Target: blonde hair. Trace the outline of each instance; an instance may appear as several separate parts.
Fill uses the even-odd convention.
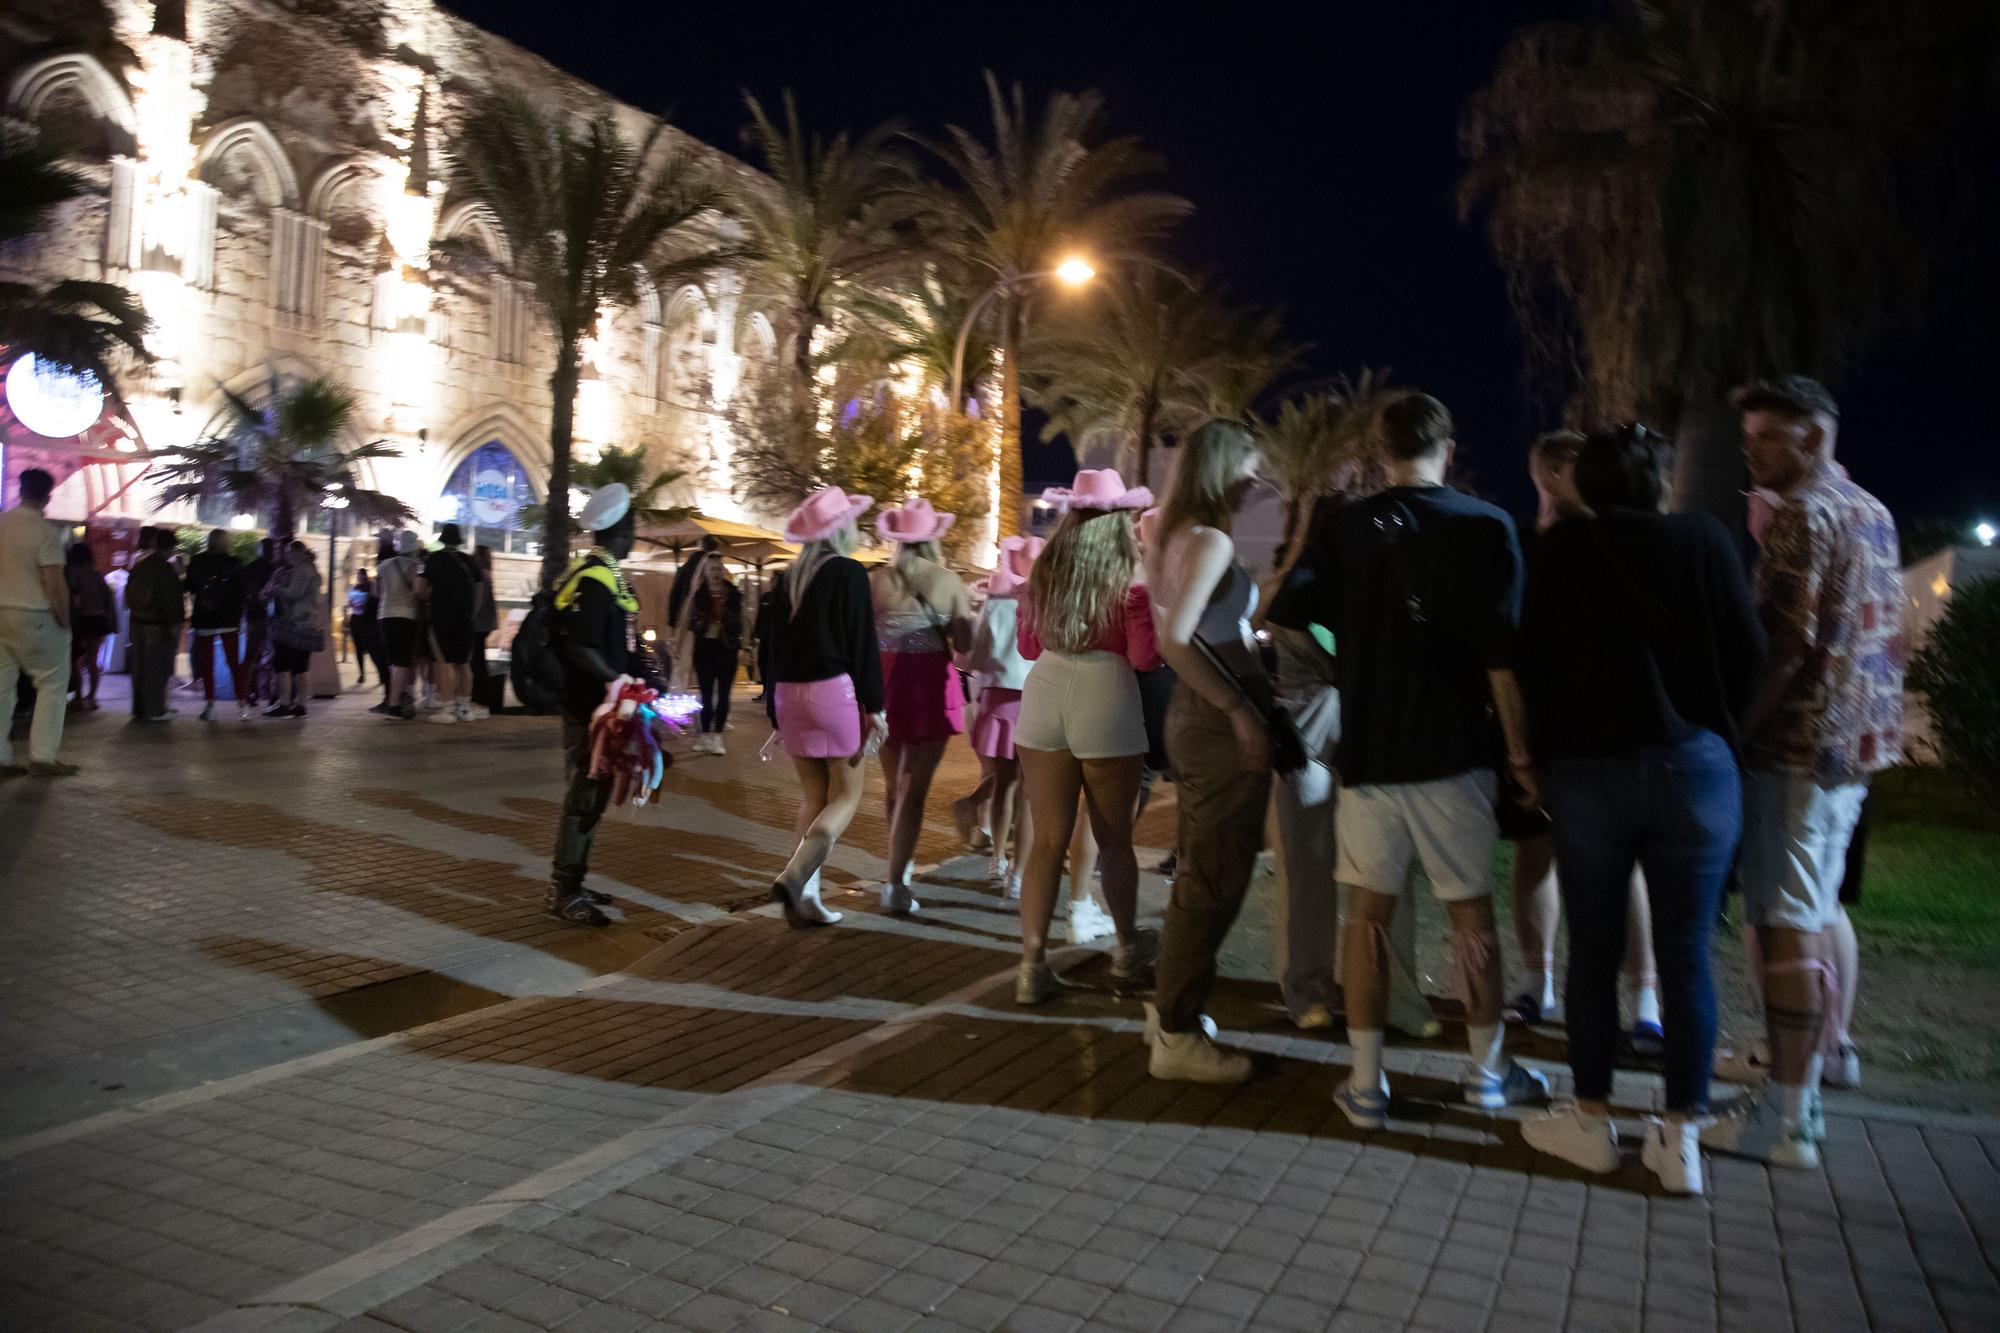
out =
[[[942,553],[938,543],[934,540],[898,543],[896,553],[889,567],[890,572],[897,578],[906,593],[915,594],[919,592],[916,566],[921,562],[927,562],[934,566],[942,567]]]
[[[813,578],[824,564],[830,560],[850,555],[856,545],[857,535],[855,525],[851,520],[824,538],[803,544],[786,579],[792,613],[796,613]]]
[[[1131,512],[1121,510],[1071,509],[1063,516],[1032,567],[1028,585],[1028,607],[1037,635],[1049,649],[1071,655],[1093,651],[1103,631],[1122,613],[1139,559]]]
[[[1203,525],[1228,530],[1231,520],[1228,497],[1241,476],[1243,461],[1256,451],[1256,440],[1249,427],[1238,421],[1213,417],[1191,432],[1180,448],[1157,525],[1156,549],[1164,552],[1175,533],[1188,526]]]

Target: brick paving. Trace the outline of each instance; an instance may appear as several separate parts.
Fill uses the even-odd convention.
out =
[[[847,924],[798,936],[772,917],[760,891],[787,846],[789,774],[753,754],[762,731],[746,707],[731,757],[685,761],[660,806],[607,821],[598,863],[625,919],[600,957],[536,913],[557,796],[553,725],[528,718],[443,730],[366,718],[363,699],[325,706],[308,721],[129,729],[111,706],[73,733],[81,779],[0,786],[0,1050],[10,1087],[0,1141],[0,1326],[8,1329],[835,1330],[1796,1329],[2000,1328],[2000,1124],[1835,1102],[1824,1175],[1785,1174],[1712,1158],[1709,1200],[1663,1197],[1637,1165],[1594,1179],[1526,1152],[1510,1120],[1455,1104],[1456,1036],[1390,1051],[1400,1096],[1388,1131],[1358,1137],[1328,1103],[1346,1048],[1277,1023],[1268,979],[1232,977],[1214,1016],[1260,1058],[1259,1078],[1237,1089],[1156,1085],[1145,1074],[1137,1005],[1107,989],[1101,953],[1065,954],[1072,992],[1040,1011],[1010,1005],[1012,919],[936,825],[925,839],[924,913],[905,923],[876,914],[866,893],[833,893]],[[871,799],[828,880],[838,890],[879,874],[883,818]],[[372,996],[401,1007],[390,1025],[344,1031]],[[1635,1110],[1657,1095],[1656,1081],[1635,1074],[1619,1086]],[[1141,841],[1164,842],[1171,800],[1149,813]],[[970,785],[963,753],[946,762],[941,791]],[[295,1049],[256,1034],[311,1031]]]

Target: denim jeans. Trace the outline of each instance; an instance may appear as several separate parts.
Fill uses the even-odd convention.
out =
[[[1695,1115],[1706,1110],[1717,1014],[1711,963],[1711,929],[1742,829],[1741,780],[1732,752],[1720,736],[1704,731],[1682,744],[1646,748],[1617,758],[1557,761],[1552,770],[1553,833],[1561,894],[1569,926],[1569,965],[1566,993],[1571,1063],[1579,1100],[1605,1100],[1610,1093],[1619,1040],[1618,979],[1624,948],[1629,885],[1635,863],[1646,875],[1663,1014],[1666,1109]]]

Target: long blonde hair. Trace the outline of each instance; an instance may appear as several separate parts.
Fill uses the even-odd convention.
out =
[[[919,582],[921,564],[926,563],[939,569],[943,568],[942,552],[938,543],[934,540],[899,543],[894,557],[888,569],[897,580],[906,595],[921,596],[924,591]]]
[[[1073,655],[1093,650],[1103,630],[1122,614],[1137,565],[1138,553],[1131,512],[1121,510],[1071,509],[1063,516],[1032,567],[1028,587],[1028,611],[1040,639],[1050,650]]]
[[[1228,530],[1231,524],[1230,495],[1241,477],[1243,461],[1257,450],[1256,440],[1248,425],[1225,418],[1211,418],[1189,434],[1179,449],[1157,526],[1156,548],[1163,553],[1174,535],[1187,526],[1201,525]]]
[[[858,532],[851,521],[822,539],[804,543],[786,578],[791,611],[796,614],[811,581],[822,566],[831,559],[848,556],[855,547]]]

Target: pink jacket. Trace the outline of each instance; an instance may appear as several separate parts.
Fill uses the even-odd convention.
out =
[[[1135,584],[1128,591],[1122,613],[1105,626],[1092,649],[1120,654],[1137,670],[1149,670],[1159,666],[1161,662],[1147,588],[1142,584]],[[1043,651],[1043,645],[1035,627],[1032,603],[1027,599],[1024,588],[1017,623],[1017,645],[1021,656],[1028,661],[1038,660]]]

